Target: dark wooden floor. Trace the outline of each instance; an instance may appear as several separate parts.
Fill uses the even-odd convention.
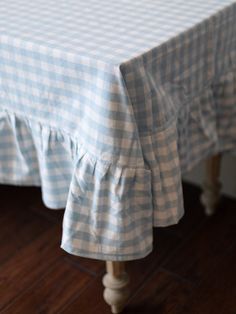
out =
[[[180,223],[176,226],[155,229],[155,248],[152,254],[142,260],[127,263],[127,267],[131,277],[131,297],[124,314],[138,313],[163,314],[236,314],[236,201],[223,198],[219,209],[215,216],[209,219],[204,216],[202,207],[199,203],[199,190],[189,185],[184,185],[186,214]],[[20,188],[0,186],[0,313],[11,314],[61,313],[68,314],[105,314],[110,313],[108,306],[103,302],[101,278],[104,273],[104,262],[71,256],[60,249],[61,227],[63,212],[49,210],[42,205],[40,191],[35,188]]]

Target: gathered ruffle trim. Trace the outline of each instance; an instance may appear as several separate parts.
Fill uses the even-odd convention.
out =
[[[73,254],[94,258],[116,260],[130,260],[146,256],[152,250],[152,227],[176,224],[184,214],[181,179],[182,173],[190,169],[199,161],[215,153],[235,150],[236,144],[236,75],[235,70],[221,76],[220,79],[203,89],[199,95],[185,95],[186,88],[175,89],[173,94],[168,90],[170,102],[176,106],[175,115],[164,128],[148,134],[140,134],[140,143],[146,168],[139,168],[127,167],[104,161],[89,153],[79,141],[68,134],[6,111],[0,111],[0,181],[4,183],[24,185],[41,185],[43,200],[46,206],[50,208],[66,208],[64,217],[63,228],[62,248]]]
[[[64,216],[62,247],[71,253],[75,252],[82,255],[94,257],[121,256],[125,259],[133,259],[136,250],[137,257],[144,256],[150,252],[152,245],[152,228],[153,224],[152,209],[151,174],[150,169],[140,168],[124,167],[100,160],[86,151],[83,146],[78,144],[77,140],[62,132],[29,120],[4,110],[0,112],[0,182],[4,183],[22,185],[34,185],[41,186],[43,200],[46,206],[53,209],[66,208]]]

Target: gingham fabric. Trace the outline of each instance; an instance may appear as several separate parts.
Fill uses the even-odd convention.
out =
[[[107,0],[0,0],[0,182],[19,185],[37,185],[42,187],[43,200],[48,207],[56,209],[66,207],[63,225],[62,248],[72,254],[106,260],[128,260],[145,257],[152,249],[152,227],[176,224],[184,213],[181,180],[182,173],[192,167],[199,161],[218,152],[236,152],[236,2],[231,0],[119,0],[115,1]]]

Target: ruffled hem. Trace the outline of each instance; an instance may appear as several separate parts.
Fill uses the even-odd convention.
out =
[[[5,183],[9,183],[18,185],[30,185],[41,186],[43,200],[46,206],[53,209],[65,208],[66,204],[76,156],[78,149],[77,143],[68,135],[35,122],[8,112],[4,110],[0,112],[0,134],[1,138],[0,145],[0,182]]]
[[[145,255],[147,251],[152,245],[152,206],[151,183],[151,174],[149,170],[136,168],[122,168],[109,164],[102,164],[86,153],[78,159],[70,187],[69,196],[67,202],[67,206],[63,224],[64,231],[62,241],[62,247],[69,251],[70,247],[82,252],[89,252],[89,256],[109,256],[114,258],[122,255],[125,259],[133,254]]]
[[[79,145],[77,140],[62,132],[34,122],[2,110],[0,114],[0,182],[5,183],[11,183],[23,185],[41,185],[43,201],[47,207],[54,209],[66,207],[63,224],[63,230],[62,247],[69,252],[76,252],[88,257],[106,258],[110,257],[120,259],[128,259],[132,256],[145,256],[152,246],[152,230],[153,222],[151,186],[151,174],[150,170],[143,168],[122,167],[111,163],[102,161],[85,151],[83,146]]]
[[[23,185],[32,185],[41,186],[43,199],[46,206],[50,208],[66,208],[64,217],[63,226],[62,248],[72,254],[107,260],[128,260],[141,258],[147,255],[152,249],[152,226],[166,226],[178,223],[184,213],[181,178],[182,173],[193,167],[197,162],[218,152],[227,152],[236,148],[236,73],[232,71],[221,76],[219,80],[207,86],[197,95],[187,94],[185,85],[172,91],[168,86],[168,98],[172,103],[170,107],[176,106],[175,114],[163,128],[147,134],[141,134],[139,139],[141,144],[145,168],[127,167],[102,160],[86,151],[85,147],[79,144],[79,140],[63,132],[5,111],[0,111],[0,182]]]
[[[79,248],[73,247],[72,248],[70,244],[63,243],[61,246],[62,249],[71,254],[77,256],[94,259],[98,260],[111,261],[131,261],[144,258],[149,255],[152,251],[153,249],[152,244],[150,247],[146,247],[144,251],[143,252],[133,253],[123,254],[117,253],[113,253],[103,254],[105,253],[94,251],[96,252],[89,252],[85,249],[84,251]]]

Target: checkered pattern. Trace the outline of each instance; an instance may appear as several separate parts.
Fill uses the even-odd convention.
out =
[[[41,186],[44,203],[51,208],[66,207],[63,226],[62,248],[75,255],[110,260],[127,260],[145,257],[152,249],[152,226],[168,226],[177,223],[183,214],[181,174],[195,165],[198,161],[217,152],[236,151],[236,2],[231,0],[176,0],[167,2],[163,0],[112,1],[108,0],[36,0],[32,2],[25,0],[0,1],[0,183]]]

